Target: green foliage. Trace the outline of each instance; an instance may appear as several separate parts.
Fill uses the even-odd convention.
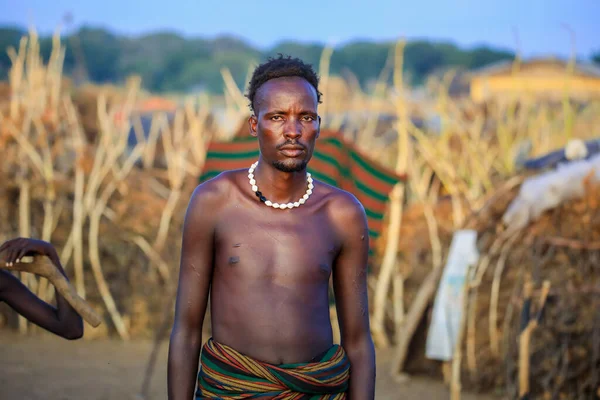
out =
[[[64,71],[70,76],[85,70],[84,78],[99,83],[123,83],[130,74],[141,75],[144,87],[155,92],[187,92],[203,90],[220,94],[223,90],[222,68],[227,67],[240,88],[244,88],[250,67],[280,53],[300,58],[318,67],[323,47],[321,43],[302,43],[285,41],[265,50],[256,49],[241,39],[231,36],[222,36],[212,39],[186,38],[176,33],[167,31],[157,32],[133,38],[116,35],[104,29],[86,26],[69,36],[63,37],[62,41],[66,48]],[[404,65],[411,84],[417,85],[423,82],[428,75],[450,67],[465,69],[477,68],[490,63],[515,57],[511,52],[482,47],[464,51],[451,43],[420,41],[408,42],[405,51]],[[357,40],[337,47],[332,56],[330,70],[334,74],[352,73],[365,90],[377,79],[394,47],[394,43]],[[0,28],[0,48],[5,49],[10,46],[17,48],[21,37],[27,34],[25,30],[13,27]],[[7,54],[4,50],[0,55],[0,79],[6,79],[11,63]],[[47,60],[50,54],[52,42],[50,37],[41,37],[40,44],[42,57]]]
[[[11,62],[7,52],[8,47],[14,47],[16,51],[19,46],[19,42],[21,38],[25,33],[25,31],[21,29],[14,27],[5,27],[0,29],[0,49],[3,49],[0,53],[0,79],[6,79],[11,65]]]
[[[354,74],[363,88],[368,88],[369,83],[376,80],[384,67],[389,56],[394,47],[394,43],[379,43],[363,41],[357,41],[345,45],[341,47],[332,54],[331,63],[331,73],[338,74],[342,74],[344,70],[349,70]]]
[[[600,65],[600,50],[593,54],[591,58],[592,62],[593,62]]]

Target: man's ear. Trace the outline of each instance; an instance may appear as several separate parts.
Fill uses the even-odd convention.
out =
[[[318,138],[320,134],[321,122],[321,116],[318,116],[318,125],[316,138]]]
[[[258,123],[257,119],[255,115],[253,115],[249,117],[248,122],[250,130],[250,134],[255,137],[257,137],[257,123]]]

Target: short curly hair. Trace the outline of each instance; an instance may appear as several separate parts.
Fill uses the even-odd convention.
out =
[[[256,67],[249,83],[248,93],[246,95],[250,102],[249,105],[251,111],[255,113],[255,97],[258,90],[264,83],[272,79],[284,77],[300,77],[305,79],[315,88],[317,95],[317,102],[321,103],[322,93],[318,90],[319,81],[319,77],[311,65],[304,62],[298,58],[294,58],[279,53],[277,58],[270,58],[264,63]]]

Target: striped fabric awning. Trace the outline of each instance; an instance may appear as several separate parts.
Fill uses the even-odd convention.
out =
[[[320,136],[317,140],[313,156],[307,168],[314,178],[347,191],[356,196],[365,209],[368,220],[371,250],[375,249],[373,241],[382,235],[383,227],[383,220],[389,195],[395,185],[405,180],[406,177],[397,175],[394,171],[380,165],[360,151],[351,143],[346,140],[337,132],[322,130]],[[238,136],[227,142],[212,141],[209,145],[203,172],[200,178],[200,183],[214,177],[223,171],[242,168],[247,168],[258,159],[259,151],[257,139],[248,134]]]

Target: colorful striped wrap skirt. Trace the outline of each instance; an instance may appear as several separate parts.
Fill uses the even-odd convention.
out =
[[[211,338],[204,345],[201,356],[201,367],[198,377],[198,388],[196,392],[196,399],[231,399],[318,400],[339,400],[346,399],[349,382],[350,364],[346,354],[341,346],[335,345],[321,355],[309,362],[303,363],[274,365],[263,362],[242,354],[230,347],[216,342]]]

